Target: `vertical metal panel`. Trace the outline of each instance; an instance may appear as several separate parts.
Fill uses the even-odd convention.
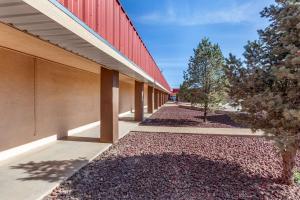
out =
[[[126,16],[124,12],[121,12],[120,15],[120,50],[125,56],[125,26]]]
[[[135,63],[136,61],[136,39],[135,32],[133,29],[132,36],[132,59]]]
[[[138,63],[138,45],[139,39],[137,34],[135,30],[134,33],[134,50],[133,48],[135,57],[134,60],[134,61],[137,65]]]
[[[79,18],[79,19],[84,20],[83,12],[83,8],[84,0],[67,0],[67,8]]]
[[[132,61],[133,59],[133,37],[134,31],[133,33],[133,28],[130,24],[128,31],[128,36],[129,34],[128,40],[129,50],[128,54],[129,52],[128,56]]]
[[[94,30],[97,31],[96,28],[96,1],[98,0],[85,0],[84,3],[84,20],[87,25]]]
[[[141,47],[141,42],[139,37],[138,36],[137,49],[137,63],[140,67],[141,65],[141,61],[140,63],[141,59],[140,51]]]
[[[106,27],[107,27],[106,38],[112,45],[114,41],[114,12],[113,1],[111,0],[106,0]]]
[[[147,69],[145,63],[144,47],[144,46],[141,42],[140,55],[142,59],[141,60],[141,67],[142,65],[144,69],[147,73]]]
[[[106,38],[106,0],[97,0],[97,32],[104,38]]]
[[[120,49],[120,16],[121,8],[119,4],[117,3],[119,2],[114,1],[114,45],[119,51]]]
[[[125,44],[124,51],[125,49],[125,54],[128,58],[129,52],[129,34],[128,36],[129,31],[129,27],[130,25],[128,20],[126,16],[125,18],[124,27],[124,34]]]

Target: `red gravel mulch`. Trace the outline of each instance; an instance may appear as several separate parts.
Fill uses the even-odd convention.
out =
[[[212,128],[245,128],[245,126],[237,124],[238,123],[234,122],[226,112],[220,113],[208,113],[207,120],[206,124],[203,121],[203,112],[200,110],[195,110],[190,108],[184,107],[170,106],[168,107],[163,107],[161,108],[149,118],[144,121],[141,125],[148,126],[159,126],[182,127],[187,127],[191,126],[195,127]]]
[[[296,200],[300,199],[300,187],[281,185],[278,181],[281,171],[281,161],[277,155],[277,151],[270,142],[266,141],[262,138],[248,137],[211,136],[161,133],[130,133],[117,144],[83,168],[51,193],[46,199],[164,199],[229,199],[285,199]],[[298,153],[297,162],[297,168],[300,169],[300,156]]]

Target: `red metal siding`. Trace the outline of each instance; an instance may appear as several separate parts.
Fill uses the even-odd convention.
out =
[[[96,28],[96,13],[97,15],[96,8],[97,8],[96,4],[97,0],[85,0],[84,3],[84,20],[87,25],[94,30],[97,31]],[[73,13],[76,15],[79,17],[79,13]]]
[[[126,17],[125,13],[121,12],[120,15],[120,49],[119,49],[125,56],[125,39],[126,41],[125,36],[125,23]]]
[[[120,15],[121,9],[120,5],[116,2],[114,0],[114,10],[113,8],[114,12],[114,46],[118,49],[120,49]]]
[[[128,56],[132,61],[133,59],[133,37],[134,31],[133,33],[133,28],[130,24],[128,31],[129,38],[128,39],[129,49]]]
[[[106,38],[106,0],[98,0],[97,3],[97,30],[96,30],[102,37]]]
[[[92,29],[100,35],[105,39],[125,56],[127,57],[152,77],[155,81],[159,83],[167,89],[170,90],[170,88],[168,84],[155,62],[151,55],[148,51],[133,25],[118,0],[57,0],[68,9],[75,15],[84,22]]]
[[[106,0],[106,26],[107,30],[106,34],[106,38],[112,45],[114,40],[114,38],[113,40],[114,32],[114,9],[113,5],[114,1],[110,0]]]
[[[124,37],[125,41],[124,45],[125,44],[124,49],[124,53],[128,58],[129,56],[128,57],[129,53],[129,39],[128,41],[129,35],[128,36],[129,30],[129,25],[126,15],[124,19],[125,20],[124,23]]]

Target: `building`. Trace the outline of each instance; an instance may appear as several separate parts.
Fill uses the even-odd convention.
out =
[[[99,142],[115,143],[118,139],[118,116],[128,112],[134,112],[135,121],[142,121],[145,105],[149,114],[166,102],[171,89],[129,18],[118,0],[0,0],[0,124],[0,158],[3,159],[35,145],[66,136],[68,130],[88,124],[100,121],[101,133]]]
[[[178,97],[177,96],[179,92],[179,88],[173,88],[171,94],[170,93],[170,98],[174,101],[178,101]]]

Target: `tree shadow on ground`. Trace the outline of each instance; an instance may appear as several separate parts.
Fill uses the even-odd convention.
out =
[[[204,109],[202,108],[193,106],[179,105],[178,108],[181,108],[195,111],[204,111]]]
[[[239,124],[232,120],[228,115],[224,114],[215,114],[213,115],[209,115],[207,116],[207,120],[205,123],[203,120],[204,116],[193,116],[189,119],[181,119],[183,118],[176,119],[157,117],[157,118],[154,116],[145,120],[141,123],[141,125],[146,126],[158,126],[179,127],[197,127],[202,128],[200,127],[207,128],[247,128],[247,126]]]
[[[199,125],[199,122],[193,120],[183,119],[169,119],[153,118],[149,118],[140,123],[140,124],[144,126],[161,126],[178,127],[184,127],[195,126]]]
[[[231,119],[231,117],[226,114],[211,114],[213,115],[208,115],[207,118],[207,122],[210,123],[214,123],[226,125],[230,126],[234,128],[247,128],[247,126],[236,123],[235,121]],[[195,116],[195,118],[203,120],[204,118],[204,116]]]
[[[271,177],[264,177],[247,173],[241,166],[236,163],[223,160],[212,160],[196,155],[165,153],[158,155],[143,155],[126,157],[120,156],[110,156],[104,157],[89,164],[73,176],[73,177],[62,184],[61,188],[57,189],[54,193],[58,192],[58,199],[139,199],[266,199],[272,199],[274,191],[279,199],[286,199],[287,197],[280,193],[281,188],[275,184],[276,180]],[[271,186],[272,190],[268,190]]]
[[[12,166],[10,167],[11,169],[20,170],[24,170],[24,174],[26,174],[26,177],[16,179],[18,180],[25,181],[40,180],[50,182],[55,182],[67,179],[67,178],[75,172],[84,164],[88,162],[88,160],[84,158],[78,158],[80,159],[62,160],[56,160],[46,161],[36,162],[32,161],[27,163],[20,164],[16,166]]]

